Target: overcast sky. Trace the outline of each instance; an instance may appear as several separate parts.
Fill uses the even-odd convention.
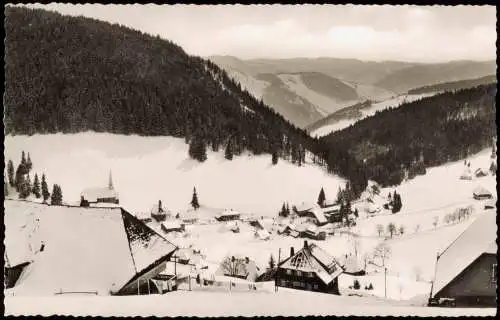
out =
[[[479,60],[496,59],[496,12],[494,6],[429,6],[425,7],[407,6],[299,5],[256,5],[252,6],[232,5],[203,6],[187,5],[109,5],[89,4],[83,5],[61,4],[35,5],[66,14],[82,15],[124,25],[171,40],[183,47],[189,53],[203,56],[214,55],[231,55],[242,58],[336,57],[369,60],[397,60],[431,62],[455,60]]]

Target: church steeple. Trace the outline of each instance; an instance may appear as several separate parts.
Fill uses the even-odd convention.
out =
[[[112,178],[112,174],[110,170],[109,174],[109,178],[108,187],[109,190],[113,190],[114,188]]]

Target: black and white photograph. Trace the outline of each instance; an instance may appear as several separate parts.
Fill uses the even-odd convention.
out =
[[[194,317],[401,316],[494,316],[497,311],[497,238],[496,7],[492,5],[410,5],[302,4],[242,5],[53,3],[4,4],[4,302],[4,314],[14,316]]]

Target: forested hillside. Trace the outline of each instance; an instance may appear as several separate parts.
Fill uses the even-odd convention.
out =
[[[430,92],[450,91],[463,89],[470,88],[481,85],[485,84],[496,83],[497,79],[496,80],[496,75],[492,75],[474,79],[463,80],[459,81],[447,82],[434,85],[426,86],[409,90],[407,94],[418,94]]]
[[[64,16],[54,12],[17,7],[7,7],[5,24],[6,38],[5,76],[7,80],[4,98],[4,121],[6,134],[69,133],[89,131],[155,136],[166,135],[184,138],[189,145],[189,155],[200,161],[205,161],[207,148],[224,151],[226,159],[230,160],[245,150],[258,154],[267,153],[272,154],[273,164],[280,157],[301,165],[305,159],[306,150],[313,152],[320,163],[326,164],[320,157],[320,142],[289,123],[284,118],[236,84],[225,72],[210,61],[186,54],[180,47],[169,41],[120,26],[88,18]],[[335,168],[337,174],[350,180],[355,193],[362,192],[367,181],[357,176],[357,166],[344,166]]]
[[[168,135],[185,138],[191,144],[194,158],[203,160],[204,149],[209,146],[215,150],[228,146],[230,154],[237,154],[246,148],[257,154],[265,152],[280,152],[284,157],[291,156],[298,161],[301,146],[312,150],[314,141],[305,134],[288,123],[275,112],[254,98],[228,78],[226,73],[210,61],[188,55],[179,47],[171,42],[116,25],[81,17],[70,17],[51,12],[9,6],[6,10],[6,67],[5,120],[6,134],[22,134],[88,131],[149,135]]]
[[[435,166],[461,159],[492,145],[492,140],[496,135],[496,83],[454,92],[449,92],[408,103],[396,108],[391,108],[359,121],[353,126],[321,138],[329,147],[328,153],[337,150],[348,150],[349,158],[353,161],[363,165],[366,177],[385,185],[394,185],[400,183],[407,174],[410,178],[415,175],[425,173],[425,167]]]

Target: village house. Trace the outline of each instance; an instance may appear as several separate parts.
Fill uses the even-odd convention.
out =
[[[183,212],[179,214],[179,217],[181,221],[185,224],[194,224],[198,222],[199,220],[198,214],[195,212],[189,211],[187,212]]]
[[[477,200],[491,199],[492,197],[492,196],[491,192],[484,188],[480,186],[479,186],[475,188],[473,192],[473,198]]]
[[[484,209],[487,210],[492,209],[496,209],[496,201],[495,199],[491,199],[487,201],[486,201],[484,205]]]
[[[215,217],[217,221],[226,221],[239,220],[240,218],[240,213],[232,209],[228,210],[225,210],[221,213]]]
[[[165,233],[178,232],[183,232],[184,230],[184,225],[182,225],[179,221],[175,220],[168,220],[161,223],[161,228]]]
[[[161,199],[158,203],[158,204],[154,206],[153,207],[151,210],[151,216],[155,221],[160,222],[165,221],[166,219],[171,217],[172,215],[170,211],[163,208]]]
[[[339,263],[329,254],[315,244],[309,244],[304,240],[304,247],[295,254],[292,247],[290,257],[279,263],[276,275],[276,285],[280,287],[284,287],[302,290],[315,291],[335,294],[339,295],[338,282],[338,277],[343,271]]]
[[[226,256],[221,262],[218,268],[215,273],[215,275],[233,277],[250,281],[254,282],[260,274],[260,268],[256,265],[255,261],[251,260],[249,257],[245,257],[236,255]]]
[[[294,206],[293,207],[293,212],[299,216],[303,216],[305,214],[310,210],[319,206],[316,204],[314,204],[303,202],[301,204]]]
[[[81,196],[80,206],[85,207],[93,206],[95,204],[110,204],[119,205],[119,197],[118,193],[114,189],[111,172],[109,178],[108,187],[89,188],[82,191]]]
[[[18,295],[29,294],[46,295],[63,294],[130,295],[158,293],[158,288],[152,279],[163,270],[177,247],[121,207],[99,208],[72,206],[51,206],[25,201],[6,200],[4,204],[6,233],[6,255],[12,265],[14,260],[30,261],[27,272],[22,274],[20,280],[9,289],[12,294]],[[26,223],[34,214],[37,223],[29,232],[33,237],[26,237]],[[43,255],[42,260],[36,257]]]
[[[474,173],[476,177],[484,177],[488,175],[488,171],[484,169],[480,168],[479,168],[477,169],[476,169]]]
[[[429,305],[436,305],[441,304],[455,306],[496,306],[497,262],[497,253],[496,234],[497,230],[496,219],[496,211],[486,211],[479,217],[455,240],[437,257],[434,280],[432,284]]]

